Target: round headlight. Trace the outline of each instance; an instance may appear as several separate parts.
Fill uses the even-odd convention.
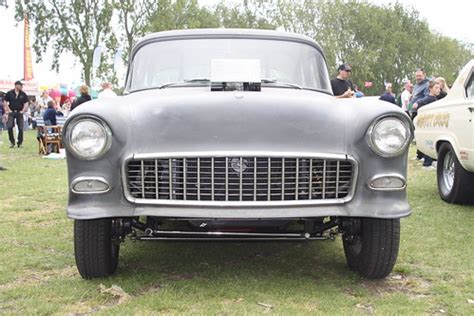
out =
[[[111,140],[111,133],[109,128],[101,121],[91,118],[86,118],[82,119],[79,119],[71,124],[67,131],[67,137],[69,148],[75,155],[82,159],[96,159],[106,152],[110,148]]]
[[[409,123],[407,121],[397,117],[384,117],[376,121],[372,124],[367,133],[368,142],[371,149],[377,154],[383,157],[392,157],[400,155],[407,147],[411,138],[411,131]]]

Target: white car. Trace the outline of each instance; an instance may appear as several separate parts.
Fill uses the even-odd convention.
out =
[[[474,60],[471,60],[462,70],[446,97],[441,100],[420,108],[414,122],[416,142],[418,149],[427,155],[438,160],[437,171],[437,178],[439,193],[442,199],[450,203],[463,204],[474,204],[474,196],[472,186],[474,182],[474,127],[473,123],[474,113]]]

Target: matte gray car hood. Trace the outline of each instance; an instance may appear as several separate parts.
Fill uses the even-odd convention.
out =
[[[333,97],[313,92],[306,92],[281,89],[268,88],[261,92],[212,92],[205,88],[171,88],[157,92],[153,91],[136,93],[123,99],[136,101],[131,104],[134,153],[147,152],[204,151],[261,151],[344,152],[344,130],[335,133],[335,128],[343,129],[344,125],[341,119],[345,115],[342,107],[329,108],[332,104]]]

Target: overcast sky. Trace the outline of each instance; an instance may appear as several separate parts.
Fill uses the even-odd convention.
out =
[[[443,1],[435,0],[399,0],[405,7],[412,7],[419,11],[422,18],[426,20],[432,29],[444,35],[449,36],[470,43],[474,43],[474,37],[472,17],[474,10],[474,1],[458,0]],[[14,0],[8,0],[9,8],[0,7],[0,36],[4,45],[0,51],[0,79],[9,79],[16,80],[22,78],[23,74],[23,23],[15,27],[14,14]],[[44,58],[44,62],[38,63],[34,62],[33,66],[33,70],[35,78],[41,85],[52,85],[60,83],[77,84],[81,82],[80,76],[81,70],[79,65],[73,56],[69,55],[65,55],[60,59],[61,65],[60,70],[58,74],[50,70],[51,57],[52,51]],[[218,3],[220,0],[198,0],[202,5],[212,5]],[[371,0],[369,1],[378,4],[386,4],[396,2],[392,0]],[[31,37],[31,46],[34,41],[34,34],[30,31]],[[37,60],[34,51],[32,51],[33,62]],[[228,2],[241,2],[238,0],[228,0]]]

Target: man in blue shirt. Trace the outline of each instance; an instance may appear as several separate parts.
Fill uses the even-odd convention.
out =
[[[426,77],[426,75],[423,68],[418,68],[415,74],[416,82],[415,87],[414,85],[412,96],[409,103],[409,110],[411,114],[412,119],[416,118],[417,113],[417,109],[412,108],[413,104],[425,97],[429,95],[428,87],[429,81]]]

